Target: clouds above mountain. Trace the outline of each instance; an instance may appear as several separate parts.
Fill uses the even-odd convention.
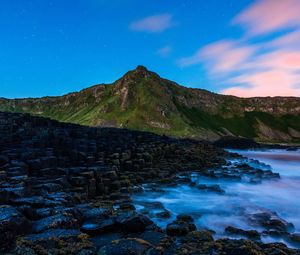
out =
[[[142,19],[132,22],[129,26],[130,29],[134,31],[144,32],[157,33],[162,32],[174,26],[176,23],[173,19],[173,15],[168,13],[164,13],[166,14],[155,15],[146,17]]]
[[[236,17],[233,21],[234,24],[241,25],[245,27],[248,35],[258,35],[272,32],[283,29],[294,28],[300,28],[300,17],[299,13],[300,7],[300,0],[257,0],[254,4],[245,10]]]
[[[179,59],[178,64],[182,67],[200,64],[205,66],[207,71],[207,75],[216,82],[228,88],[221,90],[222,93],[245,97],[260,96],[300,96],[300,17],[299,13],[300,7],[300,0],[258,0],[239,14],[233,19],[232,24],[241,26],[244,31],[240,39],[223,39],[200,48],[193,55]]]

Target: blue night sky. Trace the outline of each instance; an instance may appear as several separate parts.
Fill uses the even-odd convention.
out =
[[[129,70],[139,65],[143,65],[165,77],[185,86],[203,88],[216,92],[245,96],[260,95],[297,95],[300,91],[298,81],[300,66],[300,51],[298,47],[300,40],[300,19],[295,20],[293,10],[300,12],[299,0],[287,0],[285,6],[277,0],[262,0],[258,1],[242,0],[212,0],[208,1],[192,0],[72,0],[2,0],[0,12],[0,97],[36,97],[50,95],[59,95],[79,90],[95,84],[113,82]],[[270,92],[270,85],[278,82],[278,90]],[[268,14],[261,18],[266,9],[272,9],[274,14]],[[278,14],[282,8],[286,8],[285,14]]]

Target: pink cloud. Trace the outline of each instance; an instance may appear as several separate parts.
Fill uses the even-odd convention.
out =
[[[198,50],[194,55],[180,59],[178,63],[183,67],[198,64],[204,61],[208,64],[211,72],[223,72],[238,68],[239,65],[245,61],[254,53],[255,49],[254,47],[246,46],[241,46],[235,41],[224,40],[210,44]]]
[[[156,15],[147,17],[143,19],[132,22],[129,26],[130,29],[135,31],[150,32],[154,33],[161,32],[162,32],[176,24],[173,20],[173,16],[170,14],[162,14],[160,15]]]
[[[300,7],[300,0],[256,0],[254,4],[237,16],[233,21],[233,23],[242,25],[246,27],[249,35],[258,35],[267,33],[283,29],[299,27],[300,25],[300,17],[299,13]]]
[[[271,47],[287,47],[296,48],[300,48],[300,30],[296,30],[296,31],[291,32],[277,38],[270,42],[269,45]]]
[[[167,45],[157,50],[156,54],[157,54],[162,57],[166,57],[170,55],[173,49],[170,45]]]
[[[294,70],[300,70],[300,51],[291,51],[278,50],[271,52],[272,53],[265,54],[257,58],[257,62],[252,64],[264,68],[289,69]]]
[[[233,84],[234,83],[240,84],[240,86],[231,87],[223,90],[221,92],[228,95],[233,95],[243,97],[268,96],[300,96],[300,76],[292,72],[288,72],[280,70],[272,70],[270,71],[262,72],[258,72],[253,74],[245,75],[238,77],[232,80]]]
[[[244,97],[263,96],[300,96],[300,0],[256,0],[252,5],[240,13],[232,22],[241,25],[245,28],[246,37],[244,36],[237,40],[233,40],[225,39],[211,43],[197,50],[194,55],[179,59],[178,64],[183,67],[199,64],[206,66],[208,77],[216,83],[225,86],[231,86],[220,91],[222,93]],[[264,37],[260,37],[256,38],[256,43],[251,42],[253,36],[259,35],[274,35],[271,39]],[[282,32],[279,37],[278,32]],[[286,33],[282,35],[285,30]]]

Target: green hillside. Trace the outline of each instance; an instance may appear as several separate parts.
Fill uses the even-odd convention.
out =
[[[216,94],[205,90],[187,88],[160,77],[156,73],[148,71],[145,67],[140,66],[129,72],[111,85],[98,85],[73,93],[58,97],[52,97],[17,99],[0,99],[0,111],[23,112],[49,117],[61,121],[93,126],[105,126],[122,127],[147,131],[175,136],[214,140],[222,136],[232,135],[250,138],[265,142],[291,142],[295,143],[300,141],[300,98],[293,97],[241,98]]]

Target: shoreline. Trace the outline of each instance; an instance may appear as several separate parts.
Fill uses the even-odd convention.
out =
[[[25,114],[0,113],[1,154],[0,159],[0,199],[1,203],[0,210],[0,247],[3,254],[21,254],[25,249],[30,254],[46,254],[50,252],[64,254],[112,254],[186,254],[187,246],[193,253],[210,254],[212,248],[217,252],[224,252],[234,249],[239,255],[261,251],[266,255],[276,251],[289,254],[299,254],[299,250],[290,249],[285,244],[264,244],[248,238],[243,240],[223,239],[214,240],[213,234],[209,231],[195,228],[193,221],[189,216],[180,216],[168,229],[161,229],[146,215],[137,212],[132,200],[132,193],[141,192],[141,184],[154,182],[158,184],[171,185],[186,182],[193,185],[188,178],[179,178],[177,174],[184,174],[192,170],[202,174],[213,175],[219,174],[232,178],[232,171],[238,176],[241,171],[254,176],[258,174],[263,178],[279,178],[271,172],[261,172],[246,165],[226,171],[212,173],[207,169],[216,169],[227,165],[225,158],[231,154],[208,143],[185,139],[175,139],[144,132],[104,128],[92,128],[58,122]],[[201,186],[200,189],[222,193],[221,187]]]

